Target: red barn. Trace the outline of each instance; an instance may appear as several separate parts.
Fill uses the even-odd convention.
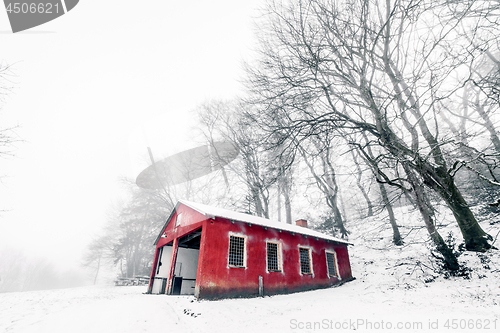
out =
[[[347,247],[348,243],[344,241],[307,228],[306,220],[298,220],[296,225],[276,222],[263,218],[186,201],[179,201],[155,241],[156,250],[148,289],[148,293],[177,295],[182,294],[193,294],[199,298],[234,297],[284,293],[327,287],[343,282],[351,280],[352,276]]]

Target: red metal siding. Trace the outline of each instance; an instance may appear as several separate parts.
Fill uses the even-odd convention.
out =
[[[261,226],[238,222],[232,223],[225,219],[216,217],[215,221],[210,220],[205,222],[203,227],[202,246],[200,253],[200,265],[197,278],[197,296],[202,298],[248,296],[258,294],[258,287],[259,275],[263,276],[264,294],[270,294],[291,292],[331,286],[341,281],[353,278],[348,257],[347,245],[330,242],[284,231],[280,232],[272,228],[265,229]],[[246,236],[246,253],[247,263],[246,268],[240,268],[228,267],[229,235]],[[283,264],[282,272],[267,272],[266,261],[266,240],[279,242],[282,246]],[[299,246],[311,248],[312,266],[313,275],[300,274]],[[336,252],[339,271],[341,279],[328,276],[325,250]]]

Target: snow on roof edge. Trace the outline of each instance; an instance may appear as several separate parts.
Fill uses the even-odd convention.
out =
[[[353,244],[344,240],[321,233],[311,229],[285,223],[243,213],[228,210],[203,204],[192,202],[185,200],[179,200],[178,203],[181,203],[205,215],[209,216],[225,218],[232,220],[254,224],[301,234],[333,241],[344,244],[353,245]]]

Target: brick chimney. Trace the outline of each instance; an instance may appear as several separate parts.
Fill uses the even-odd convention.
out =
[[[306,228],[307,228],[307,220],[301,219],[296,221],[296,225],[299,226]]]

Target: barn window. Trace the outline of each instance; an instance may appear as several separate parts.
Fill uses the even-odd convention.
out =
[[[338,276],[337,271],[337,265],[336,254],[333,252],[326,252],[326,259],[327,263],[328,275],[330,277],[334,277]]]
[[[176,227],[180,225],[182,221],[182,213],[179,213],[177,216],[176,223]]]
[[[229,250],[229,260],[228,262],[229,266],[240,267],[245,267],[245,238],[237,236],[230,235]]]
[[[281,272],[280,255],[281,257],[279,243],[267,242],[267,267],[268,271],[279,272]]]
[[[311,269],[310,250],[311,249],[305,248],[299,248],[300,260],[300,268],[301,274],[312,274]]]

